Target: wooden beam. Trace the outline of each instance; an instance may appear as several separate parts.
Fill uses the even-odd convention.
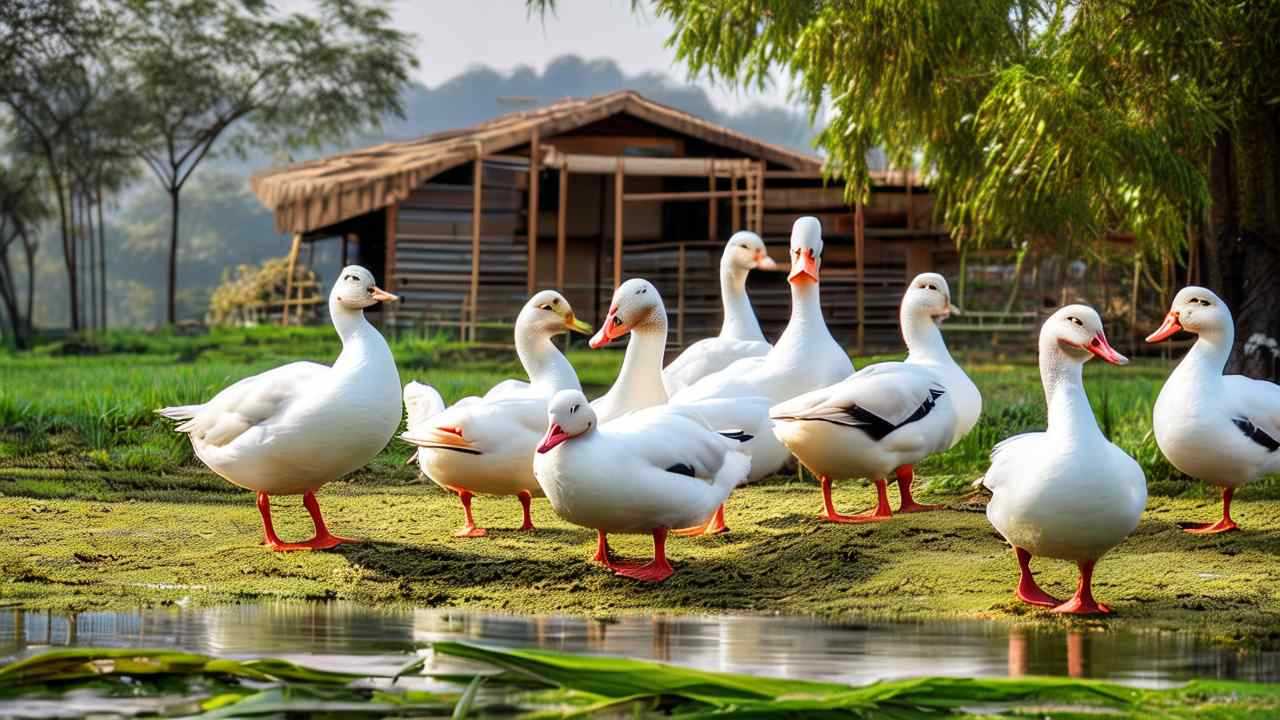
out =
[[[385,290],[392,293],[397,292],[398,282],[396,269],[397,259],[398,229],[398,214],[400,203],[395,201],[385,209],[385,226],[383,282]],[[383,310],[384,325],[391,325],[397,303],[392,303]]]
[[[295,233],[293,236],[290,250],[288,256],[286,282],[285,294],[284,298],[285,302],[282,309],[281,322],[281,326],[287,326],[289,322],[289,301],[292,296],[293,288],[293,280],[298,256],[303,235]]]
[[[710,197],[708,201],[708,240],[712,242],[716,241],[718,233],[718,199],[714,197]],[[709,192],[714,193],[717,189],[717,183],[716,176],[713,172],[708,174]]]
[[[863,354],[865,341],[865,290],[864,286],[865,274],[865,224],[863,204],[860,200],[855,206],[854,220],[855,252],[856,319],[857,325],[855,346],[859,355]]]
[[[744,229],[742,223],[739,198],[737,193],[738,189],[738,185],[739,171],[735,165],[730,175],[730,188],[732,192],[731,199],[731,221],[729,229],[731,233]]]
[[[477,156],[473,163],[473,200],[471,228],[472,235],[470,286],[469,290],[470,322],[468,333],[470,342],[475,342],[475,327],[477,319],[480,260],[480,246],[482,211],[483,156]]]
[[[527,224],[528,232],[527,287],[527,294],[532,296],[537,282],[537,251],[539,212],[539,200],[541,160],[541,149],[539,132],[536,126],[532,132],[528,175],[529,179]]]
[[[565,292],[564,284],[565,280],[565,261],[567,234],[567,211],[568,205],[569,177],[568,168],[562,165],[559,170],[559,190],[557,220],[556,265],[556,289],[561,292]]]
[[[625,164],[623,158],[618,156],[615,173],[614,204],[614,241],[613,264],[613,286],[615,290],[620,286],[622,273],[624,192]]]
[[[678,347],[683,350],[685,342],[685,338],[686,282],[686,273],[687,265],[685,244],[681,243],[678,248],[677,261],[677,321],[676,334]]]
[[[712,200],[722,198],[748,199],[751,195],[750,190],[735,191],[696,191],[674,192],[630,193],[625,193],[623,199],[627,202],[679,201]]]
[[[627,174],[634,176],[666,176],[703,177],[713,173],[720,177],[727,177],[731,172],[743,172],[753,161],[746,158],[735,159],[713,158],[678,158],[626,157],[611,155],[585,155],[553,151],[547,154],[546,163],[554,165],[566,164],[571,173],[608,175],[616,173],[619,163],[625,163]]]

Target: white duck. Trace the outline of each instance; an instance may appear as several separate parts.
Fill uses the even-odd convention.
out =
[[[986,512],[993,527],[1013,546],[1021,573],[1015,595],[1026,603],[1050,607],[1057,613],[1084,614],[1107,613],[1111,610],[1093,599],[1091,584],[1095,563],[1106,552],[1121,542],[1136,528],[1148,497],[1144,473],[1136,461],[1105,438],[1096,422],[1083,386],[1082,367],[1093,355],[1116,365],[1128,362],[1108,344],[1098,313],[1084,305],[1069,305],[1058,310],[1042,326],[1039,343],[1039,364],[1048,407],[1047,431],[1016,435],[997,444],[992,453],[992,465],[980,482],[993,493]],[[1063,604],[1038,587],[1029,568],[1033,555],[1076,561],[1081,577],[1074,597]]]
[[[699,340],[688,347],[663,370],[663,381],[668,393],[673,394],[739,359],[766,355],[772,349],[764,336],[746,291],[746,282],[751,269],[774,269],[777,264],[766,252],[765,244],[757,234],[749,231],[739,231],[731,237],[724,250],[720,264],[720,280],[723,309],[723,324],[718,336]]]
[[[667,340],[668,328],[665,306],[657,289],[648,280],[633,278],[623,283],[615,292],[603,325],[590,342],[592,348],[600,348],[627,334],[631,336],[617,380],[608,392],[592,403],[600,422],[608,423],[639,410],[668,403],[661,363]],[[768,476],[784,463],[789,453],[771,434],[768,417],[769,399],[760,395],[728,398],[705,398],[693,400],[670,400],[671,404],[684,408],[718,430],[739,430],[748,436],[743,449],[752,459],[751,481]],[[728,531],[721,508],[713,519],[711,531],[719,533]],[[700,535],[704,528],[677,529],[677,535]]]
[[[1234,322],[1228,307],[1210,290],[1192,286],[1179,290],[1161,327],[1146,340],[1159,343],[1182,329],[1198,335],[1195,343],[1170,376],[1159,394],[1154,409],[1153,425],[1156,442],[1169,462],[1183,473],[1223,489],[1223,518],[1213,523],[1185,523],[1181,526],[1190,533],[1211,534],[1239,529],[1229,513],[1234,491],[1264,475],[1280,471],[1280,385],[1239,375],[1223,375],[1234,341]]]
[[[664,552],[668,530],[702,523],[748,474],[751,459],[737,448],[737,441],[720,435],[677,408],[663,404],[602,425],[581,391],[567,390],[555,394],[548,407],[548,427],[534,460],[534,474],[556,512],[569,522],[598,530],[598,547],[594,560],[623,576],[647,582],[660,582],[674,574]],[[607,533],[651,533],[654,541],[654,561],[643,565],[618,564],[609,556]]]
[[[896,469],[909,468],[929,455],[949,448],[958,422],[952,397],[938,373],[926,367],[899,362],[887,362],[871,365],[838,384],[811,392],[775,406],[770,413],[778,437],[820,481],[824,505],[823,519],[831,522],[854,523],[883,521],[891,518],[885,478]],[[844,515],[835,510],[831,494],[831,478],[871,478],[876,485],[878,500],[875,509],[858,515]],[[926,508],[912,502],[908,483],[902,483],[902,513]]]
[[[534,530],[530,509],[532,496],[541,492],[532,472],[532,455],[545,428],[547,402],[558,390],[582,389],[574,369],[553,342],[553,338],[568,331],[590,333],[591,327],[576,318],[568,301],[558,292],[547,290],[536,293],[523,307],[516,320],[514,333],[516,352],[531,382],[508,380],[497,385],[482,397],[465,397],[446,410],[440,394],[433,388],[412,381],[403,389],[409,425],[400,438],[419,447],[415,455],[422,472],[440,487],[458,494],[464,509],[464,526],[454,534],[458,537],[481,537],[487,533],[474,522],[471,506],[473,494],[516,495],[524,508],[521,530]]]
[[[952,304],[948,283],[942,275],[935,273],[922,273],[914,278],[906,290],[900,308],[900,329],[908,351],[907,364],[931,369],[937,375],[950,395],[950,401],[955,409],[956,423],[948,447],[953,447],[974,427],[981,413],[982,397],[977,387],[952,357],[946,345],[940,328],[942,321],[954,314],[961,314],[960,309]],[[911,494],[911,486],[914,476],[912,463],[897,468],[896,475],[901,497],[900,513],[934,509],[941,506],[922,505],[914,501]]]
[[[188,434],[196,455],[216,473],[233,484],[256,492],[267,544],[272,550],[327,549],[351,540],[330,534],[313,493],[321,486],[365,465],[385,447],[401,421],[400,385],[395,362],[384,338],[364,317],[364,308],[398,298],[376,287],[372,273],[359,266],[344,267],[328,301],[330,316],[344,347],[332,367],[312,362],[295,362],[244,379],[228,387],[204,404],[163,408],[157,413],[182,423],[175,430]],[[272,527],[269,496],[303,494],[304,503],[315,525],[315,537],[303,543],[282,543]]]

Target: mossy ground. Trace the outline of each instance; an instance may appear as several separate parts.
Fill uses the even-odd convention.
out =
[[[0,603],[29,607],[74,610],[188,602],[206,604],[274,598],[342,598],[365,602],[591,614],[741,612],[816,614],[844,618],[987,618],[1036,623],[1081,623],[1020,605],[1011,596],[1017,573],[1011,554],[987,523],[979,501],[967,500],[968,484],[981,473],[994,440],[1043,425],[1043,403],[1034,364],[989,358],[968,364],[986,399],[983,420],[964,443],[920,466],[924,500],[945,501],[951,508],[864,526],[820,524],[817,483],[793,474],[736,491],[729,506],[730,534],[668,542],[678,574],[661,586],[647,586],[613,576],[587,562],[595,533],[566,524],[542,500],[535,503],[536,534],[518,533],[519,505],[513,498],[478,498],[475,512],[491,536],[464,540],[450,536],[462,519],[459,504],[403,463],[410,449],[396,441],[364,470],[323,490],[319,498],[334,531],[368,541],[326,552],[272,553],[259,545],[260,523],[251,493],[231,487],[194,461],[183,439],[149,414],[153,406],[196,401],[234,379],[287,359],[324,356],[250,337],[235,342],[193,354],[183,346],[149,354],[88,357],[0,356]],[[1167,367],[1152,361],[1130,368],[1089,368],[1087,381],[1103,431],[1143,463],[1152,496],[1139,531],[1100,563],[1094,589],[1118,614],[1102,623],[1138,628],[1199,630],[1225,641],[1276,641],[1280,616],[1280,486],[1269,480],[1241,491],[1233,511],[1245,531],[1205,539],[1179,532],[1174,520],[1214,520],[1220,507],[1213,491],[1179,476],[1160,457],[1149,432],[1150,408]],[[509,359],[458,354],[444,346],[400,344],[402,378],[439,383],[450,401],[516,373]],[[616,370],[618,354],[578,352],[570,355],[589,386],[600,389]],[[309,537],[311,525],[297,498],[278,498],[277,529],[286,539]],[[1036,566],[1047,590],[1065,597],[1074,588],[1075,568],[1047,559]],[[844,511],[861,510],[873,500],[868,485],[846,481],[837,487],[837,504]],[[648,537],[616,537],[613,545],[623,556],[639,559],[652,552]]]

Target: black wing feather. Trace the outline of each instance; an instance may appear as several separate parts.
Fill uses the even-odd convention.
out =
[[[1232,422],[1242,431],[1244,435],[1265,448],[1270,452],[1274,452],[1280,448],[1280,442],[1279,442],[1246,418],[1234,418]]]

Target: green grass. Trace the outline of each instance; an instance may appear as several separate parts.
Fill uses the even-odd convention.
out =
[[[158,406],[198,402],[239,377],[294,359],[329,360],[336,342],[329,330],[263,328],[194,338],[114,335],[98,341],[103,353],[62,342],[28,354],[0,354],[0,524],[0,579],[6,600],[29,607],[72,609],[283,598],[345,598],[364,602],[488,608],[528,612],[790,612],[834,617],[927,618],[993,618],[1018,622],[1071,623],[1012,602],[1013,560],[967,493],[997,439],[1044,426],[1044,403],[1033,359],[964,358],[985,399],[984,418],[964,442],[918,467],[925,498],[949,503],[951,511],[911,515],[875,527],[818,524],[819,495],[812,479],[790,474],[736,491],[729,507],[730,535],[671,542],[677,576],[660,587],[639,587],[586,564],[595,535],[558,520],[544,501],[535,502],[536,534],[517,533],[518,504],[512,499],[478,499],[475,510],[492,537],[468,542],[450,537],[461,518],[456,499],[418,477],[405,444],[395,441],[367,467],[320,493],[335,532],[369,539],[368,543],[324,553],[273,554],[256,545],[261,530],[251,494],[228,485],[194,460],[186,440],[151,411]],[[1097,595],[1120,611],[1115,622],[1142,628],[1196,628],[1225,641],[1272,641],[1280,612],[1280,490],[1272,479],[1240,492],[1236,512],[1245,532],[1199,539],[1177,531],[1173,520],[1213,518],[1219,502],[1212,490],[1178,475],[1163,461],[1150,435],[1150,408],[1168,368],[1153,361],[1122,368],[1090,363],[1085,377],[1099,420],[1109,437],[1143,463],[1152,497],[1138,532],[1099,564]],[[393,344],[403,379],[437,385],[450,401],[521,373],[511,353],[467,349],[439,341],[406,339]],[[576,349],[569,354],[591,393],[610,384],[622,355]],[[277,527],[285,538],[305,537],[311,529],[295,498],[277,502]],[[1037,567],[1050,592],[1069,594],[1075,568],[1043,561]],[[838,483],[837,504],[854,511],[870,503],[871,491],[859,482]],[[615,544],[629,558],[649,553],[648,539],[622,537]],[[110,352],[121,347],[147,350],[136,355]]]
[[[1240,682],[1195,681],[1173,689],[1146,690],[1100,681],[1060,678],[976,679],[928,678],[882,681],[863,686],[729,674],[620,658],[580,656],[550,651],[489,649],[463,643],[441,642],[430,646],[437,656],[467,661],[474,670],[435,676],[453,687],[452,691],[435,692],[406,688],[400,679],[421,674],[427,661],[414,662],[378,685],[366,682],[371,678],[314,670],[286,661],[270,659],[232,660],[170,650],[102,650],[89,648],[52,651],[0,667],[0,703],[7,699],[60,699],[71,695],[132,698],[167,697],[170,707],[159,712],[162,717],[197,715],[206,718],[292,715],[358,717],[466,717],[751,718],[755,719],[888,717],[897,719],[1025,717],[1060,720],[1100,716],[1116,718],[1270,718],[1280,711],[1280,688]]]

